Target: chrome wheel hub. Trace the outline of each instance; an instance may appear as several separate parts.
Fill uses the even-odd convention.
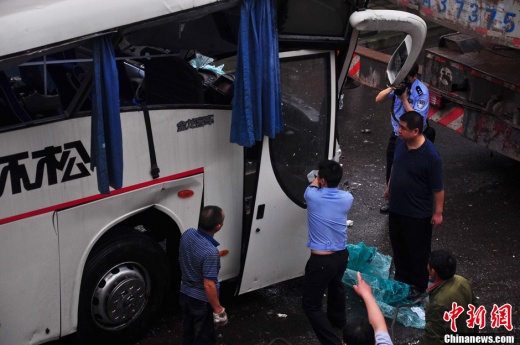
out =
[[[136,263],[123,263],[114,267],[103,276],[98,283],[92,297],[91,304],[91,309],[92,315],[95,321],[100,327],[111,330],[123,328],[140,315],[144,309],[148,300],[150,289],[150,279],[146,271],[142,266]]]

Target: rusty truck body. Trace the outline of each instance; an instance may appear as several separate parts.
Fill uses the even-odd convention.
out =
[[[421,80],[428,85],[430,92],[430,107],[429,118],[458,132],[465,137],[496,152],[516,160],[520,160],[520,2],[511,0],[489,1],[485,0],[392,0],[392,5],[418,15],[428,22],[440,25],[456,31],[440,37],[437,47],[425,49],[422,65]],[[389,56],[358,46],[357,50],[358,58],[354,58],[349,74],[362,83],[379,88],[386,87],[383,78],[378,77],[385,69],[377,67],[380,62],[386,62]]]

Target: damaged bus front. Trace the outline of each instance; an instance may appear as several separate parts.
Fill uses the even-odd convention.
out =
[[[278,16],[272,18],[278,30],[280,104],[284,128],[273,139],[265,135],[248,148],[230,142],[234,99],[236,59],[244,1],[180,0],[68,0],[60,1],[42,0],[37,3],[0,2],[0,25],[11,29],[0,32],[0,344],[40,344],[75,332],[86,341],[96,344],[103,339],[118,343],[136,339],[172,288],[178,288],[178,242],[183,231],[196,226],[201,205],[219,205],[226,213],[226,227],[216,235],[222,253],[220,279],[240,278],[239,294],[302,275],[307,254],[306,206],[302,195],[308,183],[306,177],[318,161],[339,155],[335,134],[337,103],[357,41],[358,30],[400,30],[410,34],[390,63],[387,83],[398,84],[422,47],[425,31],[424,21],[404,12],[366,10],[364,2],[337,0],[281,0],[264,2]],[[100,166],[92,167],[92,161],[99,158],[100,148],[111,152],[121,175],[100,188]],[[99,122],[93,120],[100,103],[115,99],[114,120],[121,126],[99,131]],[[96,147],[101,131],[106,139]]]

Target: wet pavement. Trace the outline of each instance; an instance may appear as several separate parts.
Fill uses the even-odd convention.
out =
[[[485,332],[513,334],[520,344],[519,319],[520,297],[518,293],[520,268],[519,254],[520,222],[520,163],[497,155],[491,156],[489,151],[462,137],[456,132],[434,123],[437,133],[436,146],[443,159],[446,197],[444,211],[444,222],[433,234],[433,249],[447,249],[455,253],[458,260],[457,273],[468,278],[472,282],[480,304],[487,308]],[[377,246],[382,254],[392,255],[388,237],[388,216],[379,213],[379,207],[384,201],[382,197],[385,185],[385,150],[390,128],[387,103],[373,103],[377,90],[362,86],[345,92],[345,109],[339,113],[338,126],[339,138],[343,153],[341,160],[345,170],[345,180],[342,186],[353,193],[355,200],[349,217],[355,224],[349,228],[349,243],[365,242],[366,246]],[[240,296],[234,296],[235,286],[233,282],[222,283],[222,304],[226,307],[230,320],[227,326],[218,330],[218,345],[263,345],[288,344],[313,345],[318,343],[310,326],[301,309],[301,289],[302,279],[299,278]],[[181,344],[181,319],[175,301],[167,302],[164,313],[157,318],[145,337],[137,341],[132,345],[154,345]],[[492,330],[490,316],[493,305],[501,306],[507,303],[512,305],[513,332],[507,332],[504,327]],[[395,324],[395,344],[414,344],[423,331]],[[349,299],[349,315],[360,315],[364,312],[351,306],[359,306],[359,300]],[[69,345],[72,341],[65,339],[59,343]],[[389,326],[392,320],[386,319]]]
[[[443,159],[446,197],[444,212],[444,223],[434,231],[432,249],[447,249],[455,253],[458,260],[457,273],[466,277],[472,282],[480,304],[487,309],[485,332],[515,334],[520,344],[519,321],[520,299],[518,292],[520,268],[519,254],[520,222],[520,163],[497,155],[490,156],[489,151],[462,137],[457,133],[434,123],[437,133],[436,146]],[[345,110],[340,112],[338,121],[340,141],[343,152],[341,160],[346,171],[344,187],[353,193],[355,201],[349,217],[355,223],[349,230],[349,243],[365,242],[368,246],[377,246],[382,254],[391,255],[388,233],[387,216],[379,213],[384,188],[385,154],[387,139],[390,130],[388,110],[389,104],[374,104],[376,90],[362,86],[345,92]],[[240,296],[233,296],[234,286],[233,282],[223,284],[222,304],[227,308],[230,319],[229,325],[219,330],[219,345],[318,344],[301,308],[300,303],[302,278],[299,278]],[[180,316],[171,303],[167,312],[158,319],[147,336],[133,345],[180,344]],[[503,328],[491,329],[490,314],[494,303],[499,307],[507,303],[512,305],[512,320],[515,330],[510,333]],[[395,344],[413,344],[423,331],[396,324],[395,331]],[[349,310],[350,314],[359,314],[360,310]],[[350,301],[350,305],[357,305],[357,301]]]

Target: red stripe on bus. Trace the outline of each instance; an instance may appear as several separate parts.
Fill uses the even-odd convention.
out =
[[[72,207],[98,200],[121,194],[158,184],[191,176],[199,174],[204,172],[204,168],[199,168],[172,175],[145,182],[122,188],[118,190],[114,190],[107,194],[99,194],[59,204],[28,212],[0,219],[0,225],[31,217],[50,212]]]
[[[438,122],[440,124],[447,126],[462,115],[463,115],[464,111],[464,109],[460,107],[456,107],[455,109],[440,119]]]

